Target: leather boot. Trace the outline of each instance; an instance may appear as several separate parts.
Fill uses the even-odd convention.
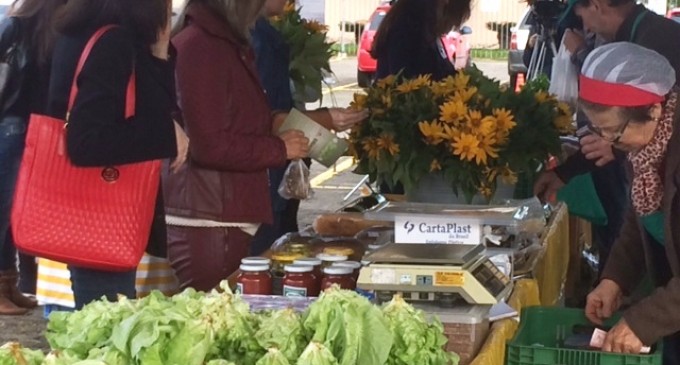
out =
[[[11,300],[12,292],[9,284],[9,280],[2,276],[0,276],[0,315],[22,315],[27,313],[30,309],[19,307]]]
[[[6,281],[9,292],[9,299],[16,305],[23,308],[31,309],[37,307],[38,302],[35,298],[24,295],[18,288],[18,272],[15,270],[10,270],[8,271],[0,272],[0,282]]]

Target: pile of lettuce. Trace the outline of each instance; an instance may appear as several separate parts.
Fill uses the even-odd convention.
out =
[[[200,293],[190,289],[170,298],[156,292],[140,300],[121,299],[117,302],[96,301],[76,313],[55,312],[50,316],[46,336],[53,351],[45,356],[42,352],[26,349],[12,342],[0,348],[0,365],[262,365],[353,365],[376,364],[394,365],[411,364],[436,365],[456,365],[459,357],[445,351],[446,338],[440,323],[427,321],[424,315],[398,297],[381,308],[354,292],[334,288],[326,291],[302,314],[290,309],[253,313],[245,301],[230,292],[225,283],[224,292]]]

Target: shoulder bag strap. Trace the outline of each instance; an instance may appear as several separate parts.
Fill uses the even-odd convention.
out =
[[[108,31],[118,26],[115,25],[108,25],[101,28],[94,33],[88,41],[82,53],[77,66],[71,88],[66,117],[67,122],[75,102],[78,91],[77,80],[96,42]],[[136,77],[134,67],[128,82],[126,95],[125,116],[126,119],[135,115],[136,103],[136,88],[135,84]]]

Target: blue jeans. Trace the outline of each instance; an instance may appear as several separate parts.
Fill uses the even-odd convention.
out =
[[[82,309],[82,307],[92,302],[100,299],[105,296],[108,301],[117,301],[118,294],[122,294],[131,299],[136,297],[135,281],[136,277],[136,270],[124,272],[113,272],[103,271],[79,267],[69,266],[69,270],[71,275],[72,288],[76,306],[76,310]]]
[[[0,123],[0,270],[7,270],[16,269],[16,250],[12,241],[6,239],[9,228],[12,202],[15,188],[16,180],[25,144],[25,139],[27,127],[27,123],[25,119],[14,117],[6,117]]]

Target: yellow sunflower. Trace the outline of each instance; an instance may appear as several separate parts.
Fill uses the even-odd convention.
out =
[[[394,142],[394,135],[387,133],[382,133],[377,141],[377,146],[381,149],[386,150],[390,155],[394,156],[399,153],[400,149],[399,145]]]
[[[539,103],[545,103],[551,100],[552,100],[552,98],[549,93],[548,93],[544,91],[540,91],[535,94],[535,100]]]
[[[496,141],[494,137],[490,136],[482,138],[478,138],[478,148],[475,155],[475,160],[478,165],[488,165],[488,158],[498,158],[498,149],[495,145]]]
[[[574,128],[572,117],[571,115],[560,115],[555,118],[554,123],[555,126],[560,132],[565,133],[573,132]]]
[[[507,132],[516,126],[516,124],[514,121],[514,117],[510,111],[504,108],[498,109],[493,109],[493,116],[495,117],[497,130]]]
[[[479,140],[474,136],[470,134],[462,133],[459,137],[455,137],[454,140],[451,144],[453,150],[453,154],[460,157],[461,160],[466,161],[464,160],[471,161],[475,159],[479,152]]]
[[[500,167],[499,176],[502,182],[509,185],[513,185],[517,183],[518,182],[518,178],[516,173],[510,169],[510,167],[506,165],[507,166]]]
[[[465,119],[467,124],[473,134],[480,136],[489,136],[494,132],[494,128],[496,124],[496,119],[492,116],[488,116],[484,117],[480,111],[472,110],[468,113]]]
[[[563,102],[559,102],[557,105],[558,111],[563,115],[571,116],[573,114],[569,105],[569,104]]]
[[[328,31],[328,27],[315,20],[304,20],[303,18],[303,27],[312,33],[325,33]]]
[[[444,140],[445,136],[444,131],[444,127],[438,122],[435,120],[431,122],[423,121],[418,124],[421,133],[425,138],[426,143],[432,145],[436,145],[440,143]]]
[[[467,88],[470,80],[470,76],[462,72],[458,72],[453,79],[453,85],[456,90],[463,90]]]
[[[383,89],[385,89],[394,85],[396,81],[396,76],[394,75],[390,75],[382,79],[378,80],[376,84],[378,88]]]
[[[365,109],[367,100],[368,99],[368,95],[360,93],[355,93],[353,96],[353,100],[350,104],[350,107],[355,110],[361,110]]]
[[[441,171],[442,169],[442,167],[437,159],[435,159],[431,162],[430,171],[430,172]]]
[[[479,194],[483,196],[484,198],[489,199],[491,198],[493,194],[493,190],[486,184],[482,184],[482,185],[478,187],[478,190]]]
[[[449,86],[444,82],[433,82],[430,86],[430,88],[433,94],[438,97],[445,96],[451,93],[452,91],[451,87]]]
[[[478,91],[479,90],[475,87],[472,87],[468,88],[456,91],[453,97],[452,96],[452,100],[460,101],[464,103],[468,102],[475,96]]]
[[[385,93],[387,94],[382,95],[381,99],[384,106],[389,109],[390,108],[392,107],[392,103],[391,94],[389,93]]]
[[[362,147],[365,152],[367,152],[369,159],[378,160],[379,160],[380,152],[380,147],[379,147],[377,139],[373,138],[367,138],[362,141]]]
[[[443,125],[444,129],[443,138],[448,141],[453,141],[461,135],[461,131],[459,129],[452,127],[448,125]]]
[[[429,86],[431,82],[430,79],[430,75],[421,75],[414,79],[406,80],[395,88],[401,93],[407,93],[418,90],[426,86]]]
[[[455,124],[463,120],[468,113],[468,109],[464,102],[460,101],[450,101],[445,103],[440,106],[440,120],[448,124]]]

